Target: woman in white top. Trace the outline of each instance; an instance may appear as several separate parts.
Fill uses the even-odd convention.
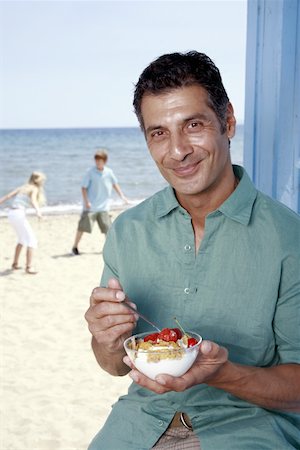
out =
[[[38,218],[41,218],[40,206],[45,202],[45,199],[43,187],[46,178],[44,174],[40,172],[33,172],[26,184],[16,189],[0,199],[0,204],[10,199],[13,199],[8,215],[8,219],[17,234],[18,242],[15,251],[14,260],[12,265],[12,269],[20,269],[19,262],[19,257],[23,246],[27,246],[26,259],[26,273],[31,274],[35,274],[37,273],[32,266],[33,251],[37,246],[37,241],[31,226],[26,217],[26,208],[33,206],[35,208]]]

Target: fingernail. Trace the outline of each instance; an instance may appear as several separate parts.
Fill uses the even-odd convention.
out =
[[[130,367],[130,360],[128,356],[124,356],[123,358],[123,362]]]
[[[207,341],[204,341],[202,344],[201,349],[203,353],[208,353],[212,350],[212,346],[211,342]]]
[[[116,294],[116,298],[121,301],[125,300],[125,296],[126,297],[123,291],[118,291]]]
[[[135,304],[131,302],[130,301],[130,306],[134,308],[136,311],[137,309],[137,308],[136,304]]]
[[[155,378],[155,382],[156,380],[159,384],[164,385],[167,383],[165,381],[162,377],[158,376]]]
[[[132,372],[129,373],[130,378],[135,382],[138,382],[139,380],[138,374],[137,373],[132,371]]]

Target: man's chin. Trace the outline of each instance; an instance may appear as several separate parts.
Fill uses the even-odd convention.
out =
[[[172,186],[176,193],[183,196],[191,196],[198,195],[200,192],[201,194],[201,189],[197,188],[193,186],[184,186],[176,184]]]
[[[187,179],[179,178],[167,180],[169,182],[176,192],[181,193],[185,195],[194,195],[200,192],[201,192],[201,186],[199,186],[199,175],[196,180],[194,179]]]

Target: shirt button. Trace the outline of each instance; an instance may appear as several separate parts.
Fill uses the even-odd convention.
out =
[[[191,246],[187,244],[184,246],[184,250],[186,251],[190,251],[191,250]]]
[[[190,292],[190,290],[187,286],[184,290],[185,295],[186,294],[189,294]]]
[[[158,424],[161,428],[164,424],[165,423],[161,420],[159,420]]]

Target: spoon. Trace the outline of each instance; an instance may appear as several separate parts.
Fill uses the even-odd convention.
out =
[[[121,302],[128,308],[134,312],[141,318],[159,332],[162,331],[159,328],[146,317],[138,311],[131,306],[125,301]]]

